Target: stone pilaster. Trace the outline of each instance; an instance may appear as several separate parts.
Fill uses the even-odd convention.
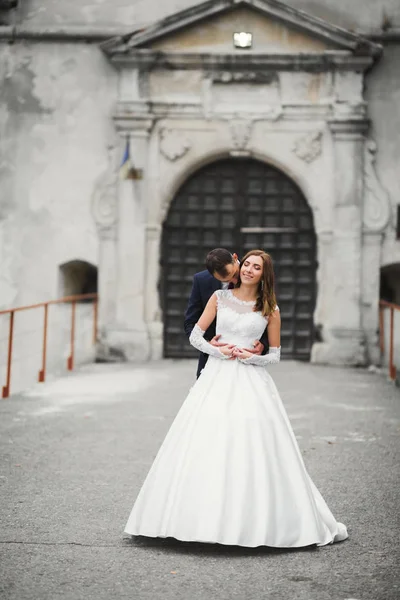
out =
[[[327,306],[329,306],[329,299],[330,291],[328,283],[330,279],[330,263],[332,243],[332,230],[323,230],[321,231],[317,231],[317,236],[318,250],[317,255],[318,259],[317,280],[317,285],[318,291],[317,298],[317,302],[314,314],[314,321],[316,332],[316,341],[321,341],[321,335],[323,338],[323,330],[326,319]]]
[[[116,323],[107,334],[111,344],[121,350],[125,358],[130,361],[145,361],[150,357],[150,340],[145,318],[145,272],[147,267],[146,252],[146,221],[147,185],[148,145],[152,121],[145,119],[124,121],[123,127],[118,127],[123,139],[121,146],[122,150],[128,135],[130,140],[131,161],[134,167],[141,174],[139,179],[120,180],[118,188],[118,206],[119,210],[118,231],[118,272],[116,292]]]
[[[146,296],[145,317],[149,332],[151,359],[158,360],[162,358],[163,354],[163,326],[162,315],[160,309],[159,292],[158,285],[160,254],[161,250],[160,243],[162,232],[162,226],[159,224],[153,224],[149,223],[147,226],[147,238],[146,251],[147,263],[149,267],[146,279]]]
[[[330,262],[330,300],[325,322],[322,342],[313,345],[312,361],[342,365],[356,365],[365,364],[365,341],[361,318],[362,286],[362,224],[364,136],[368,128],[368,123],[365,119],[352,118],[343,120],[331,120],[329,124],[333,139],[334,152],[335,200],[333,215],[333,231]]]
[[[375,232],[367,231],[363,235],[362,285],[362,327],[364,332],[366,343],[366,356],[368,364],[379,364],[381,359],[379,344],[379,302],[380,280],[380,274],[382,235]]]
[[[97,181],[92,199],[92,214],[96,224],[99,238],[98,279],[99,306],[98,321],[98,344],[97,353],[104,357],[108,354],[107,333],[109,326],[115,322],[116,314],[116,297],[115,293],[117,278],[117,236],[118,218],[117,195],[117,180],[114,167],[111,160],[109,166],[103,175]]]
[[[367,343],[367,358],[369,363],[376,364],[380,363],[380,352],[378,342],[379,320],[379,303],[380,273],[383,232],[390,221],[391,211],[389,196],[377,177],[375,169],[375,161],[377,149],[375,142],[371,139],[365,144],[364,163],[363,228],[363,251],[362,274],[362,325]]]

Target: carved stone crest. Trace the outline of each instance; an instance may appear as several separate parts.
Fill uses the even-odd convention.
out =
[[[295,154],[302,160],[308,163],[310,163],[314,160],[321,154],[322,148],[322,131],[317,131],[315,132],[311,132],[300,138],[296,141],[292,149]]]
[[[174,161],[185,155],[191,147],[191,142],[182,131],[164,128],[160,132],[160,149],[162,154],[170,161]]]
[[[363,222],[365,229],[369,231],[380,232],[386,227],[390,220],[391,208],[388,194],[381,184],[376,173],[374,164],[376,159],[377,145],[373,140],[369,140],[365,143],[364,158],[364,203]]]
[[[235,151],[242,151],[246,150],[248,144],[251,136],[252,128],[253,123],[251,121],[241,120],[236,120],[230,123],[230,129],[232,141],[232,146]]]

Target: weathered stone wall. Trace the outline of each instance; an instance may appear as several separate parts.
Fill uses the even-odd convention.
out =
[[[116,92],[116,77],[114,71],[107,63],[96,46],[78,45],[24,43],[0,46],[0,305],[4,309],[56,298],[61,295],[59,265],[77,258],[98,265],[98,238],[91,211],[91,199],[98,178],[114,157],[115,134],[110,115]],[[16,314],[12,369],[11,391],[14,393],[36,383],[42,359],[43,308]],[[49,311],[48,358],[48,375],[65,372],[70,346],[71,306],[52,306]],[[94,357],[93,334],[93,309],[91,305],[80,305],[77,310],[76,364],[92,361]],[[9,320],[8,314],[0,317],[0,385],[5,385]]]
[[[116,77],[114,69],[109,66],[97,47],[85,45],[18,43],[12,46],[2,45],[0,57],[1,88],[0,105],[0,176],[1,180],[0,247],[0,306],[5,307],[26,304],[56,297],[58,293],[58,266],[68,260],[81,259],[96,265],[98,249],[97,234],[91,212],[91,199],[97,179],[108,166],[109,155],[115,142],[115,133],[110,116],[116,92]]]

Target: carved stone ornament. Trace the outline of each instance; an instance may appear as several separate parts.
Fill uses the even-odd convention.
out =
[[[311,132],[300,138],[296,141],[292,149],[295,154],[302,160],[308,163],[310,163],[314,160],[321,154],[322,150],[322,131],[317,131],[315,132]]]
[[[100,233],[105,235],[110,234],[115,228],[117,220],[117,179],[115,173],[108,173],[99,178],[92,197],[92,213],[96,224]]]
[[[230,123],[230,128],[232,140],[232,146],[234,150],[239,151],[243,151],[247,148],[251,135],[253,122],[244,120],[240,121],[237,120]]]
[[[170,161],[174,161],[185,155],[191,147],[191,142],[184,134],[184,133],[178,130],[163,128],[160,132],[160,149],[162,154]]]
[[[390,221],[391,211],[390,201],[388,194],[381,184],[377,176],[374,163],[376,159],[377,145],[373,140],[369,140],[365,143],[364,158],[364,205],[363,220],[364,228],[369,231],[378,232],[383,231]]]

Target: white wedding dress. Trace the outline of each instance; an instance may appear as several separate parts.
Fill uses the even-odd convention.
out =
[[[201,375],[190,391],[175,419],[156,457],[134,505],[125,529],[127,534],[251,547],[264,546],[287,548],[301,547],[314,544],[323,545],[347,539],[346,527],[336,521],[307,472],[291,426],[276,387],[265,365],[279,361],[278,348],[265,356],[245,360],[226,360],[218,350],[203,339],[201,330],[196,326],[190,338],[194,346],[211,355]],[[266,318],[253,310],[255,304],[239,301],[229,289],[215,292],[218,301],[217,318],[217,331],[222,340],[243,347],[248,347],[261,336],[266,326]]]

